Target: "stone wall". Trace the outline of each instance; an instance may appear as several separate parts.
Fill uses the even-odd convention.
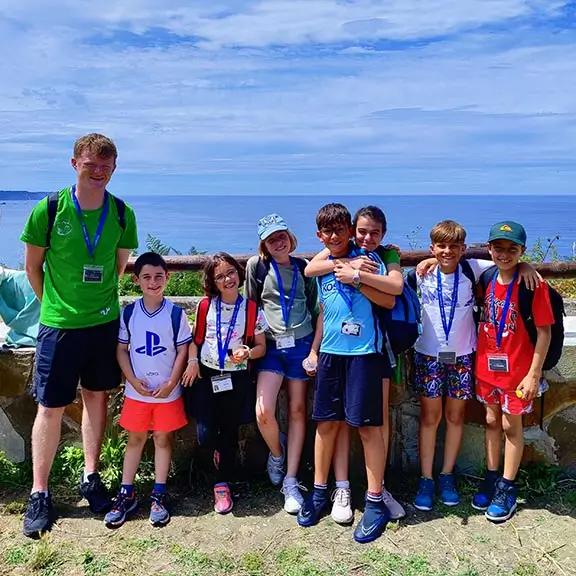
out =
[[[537,399],[535,414],[525,417],[525,461],[545,461],[576,470],[576,336],[576,317],[566,319],[567,337],[563,356],[558,366],[546,374],[551,389],[545,396],[543,430],[539,427],[541,404]],[[32,377],[34,349],[13,350],[0,349],[0,450],[6,453],[11,460],[18,462],[30,457],[29,441],[35,412],[35,404],[28,392]],[[409,354],[403,364],[403,383],[392,384],[390,421],[392,426],[390,457],[390,465],[408,470],[417,468],[419,403],[410,392],[411,367]],[[463,470],[476,471],[484,460],[483,409],[477,401],[469,401],[467,408],[466,427],[459,465]],[[247,467],[261,468],[265,465],[266,449],[254,426],[247,426],[242,429],[241,456]],[[79,441],[81,404],[78,398],[65,412],[62,443]],[[195,426],[191,424],[178,433],[176,452],[183,456],[193,451],[196,444]],[[352,470],[361,470],[362,452],[358,436],[354,432],[352,444]],[[307,436],[303,465],[310,467],[312,463],[313,437],[314,427],[310,424]],[[193,313],[195,298],[175,299],[189,314]],[[282,426],[286,428],[286,403],[282,392],[278,417]],[[438,458],[442,453],[442,435],[440,432],[437,453]],[[310,385],[308,407],[311,414],[312,388]],[[569,310],[575,310],[573,303],[569,303]]]

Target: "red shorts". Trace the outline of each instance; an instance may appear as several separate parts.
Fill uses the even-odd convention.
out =
[[[489,405],[500,405],[502,412],[512,415],[519,415],[531,413],[534,409],[533,400],[529,401],[523,399],[516,396],[516,389],[510,390],[502,390],[489,383],[478,380],[476,383],[476,395],[478,400],[484,404]]]
[[[168,403],[151,403],[136,400],[126,397],[124,402],[119,421],[121,427],[130,432],[146,432],[150,431],[165,432],[171,432],[184,427],[187,423],[182,396]]]

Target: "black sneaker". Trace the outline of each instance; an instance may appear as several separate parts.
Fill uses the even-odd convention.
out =
[[[23,534],[29,538],[38,539],[42,534],[51,530],[53,522],[53,511],[51,497],[41,492],[36,492],[30,495],[27,509],[24,517],[23,528]]]
[[[103,514],[107,512],[111,509],[111,498],[109,493],[101,480],[98,472],[96,472],[91,474],[87,477],[85,482],[81,482],[79,488],[80,495],[88,501],[90,510],[95,514]]]

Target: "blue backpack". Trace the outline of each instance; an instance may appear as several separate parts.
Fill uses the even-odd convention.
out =
[[[178,306],[174,305],[171,312],[171,320],[173,335],[174,348],[177,349],[178,344],[177,344],[183,309]],[[129,326],[129,322],[134,310],[135,302],[134,302],[127,305],[122,311],[123,319],[128,335],[130,341],[131,337]]]
[[[383,353],[385,349],[390,357],[391,365],[396,366],[395,358],[413,347],[421,332],[421,312],[420,303],[416,292],[405,280],[402,294],[397,295],[394,308],[388,309],[373,304],[374,311],[384,338]],[[381,257],[376,253],[368,253],[369,257],[375,261],[382,262]]]

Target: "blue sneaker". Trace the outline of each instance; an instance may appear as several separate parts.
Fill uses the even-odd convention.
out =
[[[287,440],[286,435],[281,433],[280,436],[280,442],[282,450],[282,455],[278,458],[274,457],[270,452],[267,463],[267,470],[271,483],[275,486],[282,484],[285,474],[285,464],[287,448]]]
[[[515,488],[514,483],[501,478],[496,483],[494,496],[490,505],[485,513],[486,518],[493,522],[503,522],[509,519],[514,513],[517,507]]]
[[[421,477],[419,481],[418,491],[414,501],[414,505],[418,510],[429,511],[433,509],[433,499],[435,488],[434,480],[430,478]]]
[[[373,502],[366,499],[365,509],[364,513],[354,532],[354,540],[359,543],[368,543],[373,541],[380,537],[390,519],[390,514],[383,502]]]
[[[126,521],[127,517],[135,511],[138,505],[138,501],[135,496],[134,491],[130,497],[124,492],[120,491],[113,500],[112,505],[112,509],[105,515],[104,520],[105,525],[109,528],[118,528]]]
[[[297,521],[300,526],[305,527],[310,527],[316,525],[327,508],[330,501],[329,491],[326,489],[321,490],[315,488],[312,493],[304,502],[297,515]]]
[[[170,515],[164,504],[165,494],[153,492],[151,496],[151,507],[149,520],[152,525],[157,527],[164,526],[170,522]]]
[[[450,473],[451,474],[440,474],[438,479],[440,490],[440,499],[445,506],[456,506],[460,504],[460,498],[456,488],[454,475]]]
[[[481,511],[486,511],[488,508],[494,496],[495,486],[499,476],[497,471],[492,471],[488,470],[486,473],[484,478],[479,487],[477,492],[474,496],[471,504],[474,509]]]

